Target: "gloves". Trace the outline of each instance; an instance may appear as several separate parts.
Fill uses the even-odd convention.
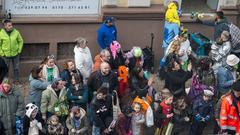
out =
[[[207,123],[210,119],[210,116],[208,114],[205,118],[205,120]]]
[[[196,116],[194,117],[197,122],[200,122],[202,118],[200,115],[201,114],[196,114],[198,115],[194,115]]]

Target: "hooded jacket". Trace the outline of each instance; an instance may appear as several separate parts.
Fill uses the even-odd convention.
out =
[[[24,113],[24,99],[20,91],[21,90],[18,90],[14,87],[12,87],[10,92],[7,95],[3,94],[3,90],[1,86],[0,88],[0,122],[1,120],[4,124],[5,131],[6,135],[11,135],[14,133],[11,131],[15,130],[14,127],[16,120],[16,116],[23,117]]]
[[[117,40],[117,30],[115,26],[116,25],[111,26],[107,26],[104,22],[98,30],[98,35],[97,40],[101,48],[102,49],[109,48],[112,41]]]
[[[85,49],[75,46],[74,49],[74,55],[75,53],[74,57],[77,70],[78,69],[79,69],[82,75],[84,80],[88,78],[89,78],[90,75],[92,71],[92,67],[93,63],[91,53],[88,47],[83,48]]]
[[[87,135],[88,133],[87,134],[88,126],[88,121],[86,111],[84,109],[80,108],[80,110],[81,116],[79,120],[80,122],[80,134],[75,134],[71,132],[71,129],[75,128],[74,118],[70,117],[75,115],[73,113],[72,111],[66,121],[66,125],[68,129],[69,130],[68,135]]]
[[[175,3],[171,2],[168,6],[168,8],[165,15],[165,20],[170,23],[177,23],[179,27],[180,25],[180,20],[178,15],[177,6],[176,7]]]
[[[14,29],[13,30],[10,34],[9,36],[8,33],[4,30],[6,29],[1,29],[0,34],[0,38],[1,42],[0,45],[0,56],[9,57],[13,57],[21,53],[23,46],[23,40],[21,36],[21,35],[18,30]]]

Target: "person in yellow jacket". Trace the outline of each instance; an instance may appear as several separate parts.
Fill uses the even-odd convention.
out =
[[[165,20],[170,23],[177,23],[180,28],[180,21],[178,13],[178,3],[176,2],[171,2],[168,6],[168,8],[165,14]]]
[[[21,35],[18,30],[15,29],[11,20],[7,19],[3,21],[4,29],[3,27],[0,31],[0,57],[2,57],[6,60],[5,61],[9,68],[10,63],[12,62],[13,64],[14,77],[14,81],[19,83],[19,55],[22,51],[23,43],[23,39]]]

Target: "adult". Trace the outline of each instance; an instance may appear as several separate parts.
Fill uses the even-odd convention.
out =
[[[74,107],[72,106],[77,106],[83,108],[85,110],[87,109],[88,97],[88,90],[87,86],[83,84],[83,78],[82,78],[77,74],[76,73],[71,76],[71,81],[72,79],[70,87],[67,90],[67,98],[69,102],[70,108]]]
[[[84,81],[88,81],[87,80],[89,77],[92,71],[92,69],[93,63],[91,54],[90,50],[87,46],[88,43],[86,39],[81,37],[80,37],[75,40],[76,44],[74,48],[74,58],[77,70],[78,69],[79,69],[83,77]]]
[[[197,21],[204,24],[212,26],[214,26],[214,40],[216,41],[218,37],[220,37],[222,32],[224,31],[228,31],[229,32],[228,22],[225,16],[224,15],[223,11],[217,11],[215,15],[215,16],[214,20],[206,21],[199,18],[197,18]]]
[[[61,108],[57,105],[60,105],[60,103],[57,104],[58,101],[63,103],[66,99],[66,94],[67,92],[64,86],[65,83],[64,82],[61,78],[58,78],[53,81],[52,85],[48,86],[46,90],[43,91],[41,99],[41,105],[40,112],[41,110],[43,120],[46,121],[47,119],[48,118],[55,114],[61,117],[62,116],[66,116],[68,114],[68,108],[67,107]],[[61,110],[63,109],[67,109],[67,110]],[[63,122],[63,121],[64,120],[60,121]]]
[[[88,86],[90,94],[90,100],[92,97],[94,92],[101,87],[106,87],[108,91],[106,91],[110,94],[112,94],[114,90],[118,91],[118,81],[117,77],[114,72],[111,71],[110,66],[107,62],[102,62],[100,66],[100,70],[97,71],[91,74],[90,78],[88,80]]]
[[[112,99],[112,97],[111,96],[107,94],[108,89],[102,87],[98,89],[97,92],[96,98],[94,99],[91,105],[92,106],[93,114],[93,125],[92,134],[95,135],[100,135],[103,133],[107,134],[111,132],[109,126],[111,123],[113,119]]]
[[[144,58],[142,50],[140,47],[133,47],[131,51],[127,53],[126,54],[127,58],[127,62],[126,64],[128,65],[129,69],[130,73],[131,71],[135,66],[139,66],[143,67],[144,62]]]
[[[96,55],[94,59],[93,72],[94,72],[100,69],[100,66],[102,62],[109,62],[109,61],[111,57],[111,55],[109,51],[107,50],[109,49],[104,49],[102,50],[101,50],[100,54]]]
[[[7,65],[4,60],[4,59],[0,57],[0,83],[1,85],[2,81],[7,74],[8,73],[8,69]]]
[[[145,75],[144,77],[144,72],[142,67],[141,66],[137,66],[133,68],[132,73],[130,80],[130,87],[131,91],[135,94],[133,95],[134,97],[138,96],[140,98],[146,98],[146,97],[148,93],[149,89],[152,89],[153,81],[154,81],[153,78],[148,79]]]
[[[9,67],[11,62],[13,65],[14,77],[14,81],[17,83],[19,83],[19,55],[22,51],[23,45],[23,39],[19,31],[13,27],[13,24],[11,20],[6,19],[6,20],[3,21],[4,28],[0,30],[0,41],[1,39],[0,48],[0,56],[4,58],[6,63],[8,66]]]
[[[24,98],[19,90],[13,86],[12,82],[11,82],[6,79],[5,79],[0,86],[0,115],[1,113],[0,120],[4,123],[5,133],[7,135],[12,135],[15,133],[16,129],[16,124],[15,126],[16,119],[18,119],[24,116]]]
[[[99,46],[100,44],[101,49],[109,48],[111,43],[113,42],[111,41],[117,40],[117,31],[116,27],[114,23],[114,18],[109,16],[107,16],[104,21],[103,23],[98,30],[98,35],[97,39]]]
[[[192,77],[192,67],[191,62],[189,65],[188,63],[187,71],[184,71],[181,67],[179,62],[178,59],[174,58],[170,58],[168,63],[167,72],[165,72],[165,88],[169,89],[171,93],[175,96],[177,96],[184,95],[185,89],[185,85],[186,81]]]
[[[240,108],[240,82],[239,80],[235,82],[234,82],[232,86],[232,91],[228,94],[224,95],[223,99],[222,97],[220,116],[220,126],[223,133],[225,134],[236,135],[234,134],[239,135],[240,133],[240,122],[239,120],[240,116],[239,112]]]
[[[239,59],[236,55],[233,54],[229,55],[227,57],[226,63],[228,64],[225,66],[219,67],[218,71],[217,72],[217,83],[218,97],[222,97],[221,96],[229,91],[233,83],[237,80],[237,79],[236,75],[237,77],[236,71],[238,67]]]
[[[49,84],[46,80],[43,79],[42,70],[42,68],[38,67],[33,67],[32,72],[31,70],[31,74],[29,78],[30,85],[29,89],[29,93],[28,97],[29,103],[33,103],[38,107],[40,108],[42,94],[42,90],[43,91],[46,89]]]
[[[60,76],[62,79],[62,80],[66,82],[65,86],[66,88],[70,87],[72,79],[72,74],[77,74],[80,78],[84,78],[83,77],[81,73],[75,66],[74,61],[70,60],[66,60],[64,63],[64,69],[61,73],[60,71]]]
[[[176,2],[171,2],[170,4],[169,2],[168,8],[165,14],[164,32],[163,43],[162,47],[165,55],[168,46],[174,38],[175,37],[179,34],[180,30],[180,20],[178,14],[178,3]]]

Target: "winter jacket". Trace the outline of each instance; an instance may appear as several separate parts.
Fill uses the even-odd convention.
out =
[[[0,95],[0,122],[1,120],[4,124],[5,131],[6,135],[13,135],[13,133],[12,131],[16,129],[14,129],[16,121],[16,116],[21,117],[25,116],[24,115],[24,99],[20,91],[13,87],[9,93],[7,95],[3,94],[1,90]]]
[[[72,82],[72,78],[71,73],[68,69],[64,69],[61,73],[60,71],[60,76],[63,81],[66,81],[66,83],[65,87],[67,88],[71,86]],[[83,79],[82,76],[81,72],[77,69],[76,69],[71,72],[74,73],[75,73],[79,75],[81,79]]]
[[[94,63],[93,67],[92,72],[98,71],[100,68],[100,66],[102,62],[100,55],[99,53],[98,55],[96,55],[94,59]]]
[[[212,117],[214,114],[214,110],[213,101],[209,100],[211,101],[207,101],[207,102],[202,99],[198,100],[196,100],[193,104],[193,116],[196,117],[196,116],[201,118],[202,117],[206,119],[206,118],[209,120],[206,120],[206,122],[209,121]],[[199,120],[200,122],[200,119]]]
[[[132,117],[131,122],[132,135],[143,135],[143,125],[145,121],[145,117],[143,113],[141,112],[137,113],[133,113]]]
[[[130,81],[130,87],[133,92],[135,92],[135,96],[139,96],[140,98],[145,97],[146,97],[146,96],[148,92],[149,87],[148,85],[148,81],[143,78],[142,81],[140,80],[136,77],[131,77],[129,81]]]
[[[88,97],[88,87],[86,86],[79,86],[77,91],[72,84],[67,90],[67,98],[69,102],[70,106],[70,108],[73,106],[78,106],[84,109],[85,110],[87,109]],[[81,96],[81,98],[78,97]]]
[[[88,80],[88,86],[90,94],[90,100],[92,99],[91,97],[93,96],[93,92],[98,90],[101,86],[103,87],[107,87],[108,89],[108,93],[112,94],[113,92],[113,90],[118,90],[118,81],[117,77],[114,72],[110,71],[108,75],[104,76],[102,74],[100,70],[98,71],[97,71],[91,74],[91,75]]]
[[[90,75],[92,71],[92,67],[93,63],[91,53],[88,47],[83,48],[85,49],[75,46],[74,49],[74,58],[77,70],[78,69],[79,69],[82,75],[84,80],[86,80]]]
[[[93,124],[97,127],[99,127],[102,131],[107,128],[110,124],[113,118],[112,100],[112,97],[109,95],[104,99],[106,100],[102,100],[94,99],[92,103],[91,102],[91,106],[93,111]]]
[[[154,121],[156,127],[161,128],[159,127],[164,126],[168,124],[170,120],[170,118],[167,118],[167,115],[172,113],[172,106],[170,105],[165,104],[165,103],[166,102],[162,101],[159,106],[157,110],[154,115],[154,119],[155,123]]]
[[[233,104],[234,102],[234,98],[233,94],[231,94],[227,96],[222,99],[220,115],[220,126],[222,130],[233,130],[237,132],[235,133],[240,133],[240,118],[239,113],[238,115],[235,107]],[[235,103],[238,108],[239,111],[240,109],[240,102],[236,99]]]
[[[8,69],[7,65],[4,60],[4,59],[0,57],[0,83],[1,85],[2,81],[7,74],[8,73]]]
[[[179,35],[180,30],[178,25],[175,23],[170,23],[166,21],[165,20],[164,26],[163,41],[162,49],[163,48],[167,48],[168,46],[173,40],[177,35]]]
[[[171,2],[168,6],[168,8],[165,15],[165,20],[170,23],[176,23],[180,28],[180,19],[178,15],[177,6],[176,7],[175,3]]]
[[[165,79],[165,88],[168,88],[172,94],[177,95],[181,93],[181,94],[185,92],[186,91],[176,92],[180,89],[185,90],[185,82],[192,77],[192,70],[191,72],[189,71],[185,71],[181,69],[180,70],[174,71],[166,72]]]
[[[30,84],[29,89],[29,93],[28,97],[29,103],[33,103],[34,101],[34,104],[38,106],[40,108],[42,93],[45,89],[46,91],[48,84],[49,86],[49,83],[40,79],[36,79],[32,78],[32,77],[30,74],[29,80]]]
[[[111,68],[113,71],[117,71],[119,66],[125,65],[125,58],[124,58],[122,53],[120,52],[121,53],[117,53],[116,58],[115,56],[115,60],[111,54],[111,57],[109,61],[109,65],[110,63]]]
[[[226,66],[225,67],[221,67],[218,69],[217,76],[217,88],[218,92],[222,93],[223,94],[227,93],[230,89],[233,83],[236,78],[236,70],[235,72],[232,68],[230,71],[230,67]]]
[[[67,118],[66,123],[66,125],[68,129],[69,130],[68,135],[86,135],[88,134],[87,130],[88,132],[88,126],[89,126],[88,122],[87,115],[84,109],[81,108],[80,110],[81,116],[78,121],[80,121],[80,129],[77,129],[81,131],[80,132],[79,134],[75,133],[73,133],[72,134],[71,129],[76,129],[74,121],[74,120],[75,119],[70,116],[75,114],[69,114],[71,115]]]
[[[130,133],[130,128],[131,118],[129,118],[125,116],[123,115],[125,114],[120,114],[118,117],[118,119],[116,125],[116,131],[118,135],[128,135],[129,131]]]
[[[29,117],[26,115],[25,115],[23,119],[23,135],[29,135],[31,134],[27,134],[29,133],[30,123],[31,122]],[[36,120],[42,124],[42,126],[44,122],[40,113],[37,113],[36,118],[35,116],[35,120]],[[45,135],[40,131],[39,131],[39,135]]]
[[[58,123],[58,124],[54,126],[55,125],[48,125],[48,135],[64,135],[64,126],[60,123]]]
[[[183,52],[183,55],[178,58],[182,61],[180,62],[186,62],[188,60],[189,56],[188,57],[188,52],[191,52],[192,50],[191,45],[190,47],[190,42],[187,38],[187,40],[183,42],[180,44],[180,48],[179,52]]]
[[[23,44],[23,40],[21,36],[21,35],[18,30],[14,29],[12,31],[9,36],[8,33],[4,30],[6,29],[1,29],[0,34],[0,41],[1,39],[0,48],[0,56],[8,57],[12,57],[16,56],[22,52]]]
[[[43,91],[41,101],[41,110],[40,108],[42,115],[45,115],[46,117],[46,113],[49,112],[53,114],[55,114],[54,108],[55,110],[54,106],[58,99],[62,99],[62,100],[66,99],[66,94],[67,92],[65,88],[64,88],[60,90],[60,93],[59,98],[57,95],[55,91],[51,86],[48,86],[46,90]]]
[[[49,70],[47,68],[49,67],[45,64],[43,67],[42,71],[43,77],[47,82],[52,83],[52,82],[55,78],[59,78],[59,70],[57,66],[55,65],[54,64],[53,71],[53,75],[50,79],[48,76],[48,74],[49,74],[47,70]]]
[[[97,39],[99,46],[100,44],[101,49],[109,48],[112,41],[117,40],[117,30],[115,26],[116,25],[110,26],[108,26],[104,23],[103,23],[98,30],[98,35]]]

